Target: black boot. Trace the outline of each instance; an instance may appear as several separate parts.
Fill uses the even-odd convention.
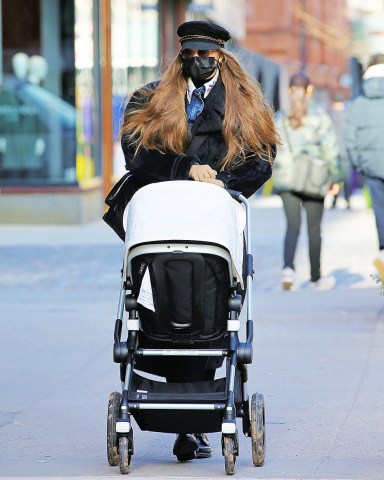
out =
[[[206,434],[195,434],[196,441],[198,445],[198,449],[196,453],[196,457],[199,458],[210,458],[212,455],[212,450],[210,446],[208,438]]]
[[[173,449],[173,454],[177,456],[178,461],[182,462],[195,459],[196,457],[196,451],[198,450],[199,446],[194,435],[190,434],[179,434],[176,439]]]

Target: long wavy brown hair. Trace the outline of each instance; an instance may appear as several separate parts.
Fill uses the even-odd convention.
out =
[[[227,148],[227,152],[220,169],[228,169],[243,164],[250,152],[256,153],[266,160],[272,161],[274,153],[274,145],[280,141],[274,125],[272,109],[265,98],[259,85],[248,76],[235,57],[226,50],[220,50],[219,64],[221,77],[226,91],[225,102],[225,113],[222,127],[222,131]],[[184,105],[187,86],[187,80],[181,70],[181,59],[179,54],[165,72],[156,90],[142,88],[139,92],[140,103],[126,111],[121,132],[122,136],[127,135],[137,150],[142,147],[149,149],[156,149],[162,152],[169,151],[179,154],[184,154],[190,138]]]

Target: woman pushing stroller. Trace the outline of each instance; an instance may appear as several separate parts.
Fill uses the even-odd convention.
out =
[[[121,142],[127,168],[133,175],[135,187],[139,188],[151,183],[173,180],[189,180],[214,184],[220,187],[240,191],[248,198],[270,178],[278,139],[273,120],[273,114],[257,83],[250,79],[233,55],[224,49],[224,43],[230,39],[230,32],[215,24],[203,21],[184,22],[177,30],[182,49],[165,72],[161,80],[146,85],[135,92],[129,101],[125,111]],[[171,363],[165,375],[168,382],[187,382],[213,379],[218,365],[201,358],[188,358],[177,364]],[[180,461],[211,456],[211,449],[205,434],[180,434],[176,439],[173,452]],[[146,364],[146,370],[156,374],[156,366]]]

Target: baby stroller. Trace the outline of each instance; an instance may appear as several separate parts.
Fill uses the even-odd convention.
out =
[[[250,318],[253,262],[251,251],[249,203],[241,193],[222,189],[208,183],[185,181],[172,181],[152,184],[142,188],[134,195],[127,208],[125,251],[123,261],[121,288],[114,334],[114,361],[120,364],[122,393],[114,392],[109,396],[107,427],[107,450],[109,465],[120,465],[120,470],[124,475],[130,471],[134,447],[131,416],[142,430],[180,434],[195,432],[222,432],[222,452],[225,459],[225,470],[228,475],[234,474],[238,445],[237,417],[241,417],[243,434],[251,439],[254,466],[263,466],[265,454],[265,419],[263,394],[253,394],[250,402],[247,390],[247,365],[252,363],[253,322]],[[172,383],[154,380],[140,372],[136,365],[148,357],[159,359],[179,359],[207,357],[207,361],[214,360],[226,361],[226,376],[217,379],[182,383]],[[246,296],[247,316],[245,342],[239,342],[240,316],[245,287],[248,292]],[[126,340],[122,340],[123,311],[128,311]],[[147,338],[144,347],[141,338]]]

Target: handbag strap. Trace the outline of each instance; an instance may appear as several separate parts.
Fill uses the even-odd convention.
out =
[[[287,142],[287,145],[289,150],[292,156],[293,153],[291,145],[289,136],[285,123],[288,117],[285,115],[283,115],[282,122],[283,131],[284,131]]]
[[[207,135],[197,135],[193,137],[186,150],[186,154],[190,156],[193,156],[197,151],[207,137]]]

